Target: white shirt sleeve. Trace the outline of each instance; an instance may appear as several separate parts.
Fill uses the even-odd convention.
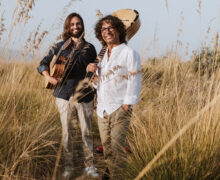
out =
[[[134,104],[138,103],[139,98],[140,94],[141,86],[141,77],[142,79],[141,72],[141,63],[140,58],[137,52],[133,51],[132,52],[128,54],[127,63],[128,76],[126,94],[123,103],[124,104],[134,105]]]

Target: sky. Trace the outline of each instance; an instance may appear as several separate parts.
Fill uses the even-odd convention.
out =
[[[72,12],[77,12],[83,17],[86,31],[86,39],[95,45],[98,52],[101,48],[101,45],[95,37],[93,29],[98,19],[96,15],[96,10],[100,10],[104,16],[110,14],[119,9],[134,9],[138,11],[140,16],[141,26],[139,30],[135,35],[127,44],[138,51],[142,58],[147,58],[156,56],[163,56],[172,48],[179,52],[183,59],[189,58],[193,50],[197,50],[203,46],[207,46],[214,47],[213,43],[216,32],[219,32],[220,24],[220,0],[135,0],[67,0],[35,0],[35,4],[30,14],[32,17],[26,25],[21,25],[13,30],[14,34],[13,39],[14,40],[8,48],[15,49],[23,48],[21,41],[22,42],[26,41],[30,32],[36,30],[37,27],[41,22],[40,31],[48,30],[49,32],[46,43],[45,41],[41,42],[44,43],[43,47],[49,46],[50,43],[54,42],[58,34],[62,33],[63,27],[63,23],[67,15]],[[0,0],[0,14],[4,13],[5,23],[7,31],[3,35],[3,39],[7,37],[10,30],[10,26],[13,12],[17,2],[16,0]],[[201,2],[201,6],[199,8],[199,2]],[[186,51],[188,51],[188,57]]]

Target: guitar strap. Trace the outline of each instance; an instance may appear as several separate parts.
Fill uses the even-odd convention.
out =
[[[71,36],[62,46],[62,50],[65,50],[71,43]]]
[[[56,56],[56,58],[53,63],[52,65],[52,69],[53,68],[59,58],[60,55],[62,51],[66,49],[71,43],[71,38],[69,38],[61,47]]]

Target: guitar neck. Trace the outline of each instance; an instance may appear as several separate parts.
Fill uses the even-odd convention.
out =
[[[56,57],[52,65],[52,69],[53,68],[57,61],[62,51],[62,48],[61,48],[56,56]]]
[[[107,48],[107,46],[103,46],[98,55],[97,58],[96,58],[94,63],[98,64],[101,60],[102,61],[103,58]]]
[[[107,46],[103,46],[99,53],[97,57],[94,61],[95,64],[97,64],[102,61],[103,58],[107,48]],[[87,72],[86,77],[87,78],[91,79],[94,73],[92,72]],[[84,83],[83,85],[85,88],[88,84],[89,83]]]
[[[56,63],[62,51],[66,49],[71,43],[71,38],[69,38],[61,47],[57,55],[56,56],[56,57],[52,65],[53,68]]]

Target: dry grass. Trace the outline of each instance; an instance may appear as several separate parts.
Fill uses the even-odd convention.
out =
[[[129,169],[131,169],[128,177],[139,179],[142,177],[145,179],[218,179],[220,174],[220,136],[220,125],[219,121],[220,113],[219,111],[220,105],[219,101],[220,97],[220,77],[218,72],[208,79],[207,76],[202,77],[199,82],[198,75],[192,72],[192,67],[191,62],[183,63],[171,57],[168,59],[161,60],[161,62],[153,65],[150,63],[147,65],[148,71],[144,80],[142,91],[142,100],[136,108],[131,125],[131,131],[129,143],[132,148],[133,153],[130,157]]]
[[[128,155],[128,163],[127,170],[121,173],[124,179],[168,179],[166,180],[175,179],[220,179],[220,104],[219,98],[220,96],[220,73],[218,69],[213,69],[211,75],[205,73],[200,77],[200,68],[197,73],[193,72],[193,68],[192,61],[187,62],[183,62],[175,56],[170,56],[157,60],[152,60],[147,62],[142,69],[143,78],[141,96],[139,104],[134,107],[128,140],[132,153]],[[30,62],[22,61],[22,60],[10,62],[2,58],[4,51],[0,56],[0,137],[0,177],[5,180],[14,179],[59,179],[59,173],[62,169],[62,159],[60,146],[61,132],[61,127],[58,113],[55,106],[54,99],[51,94],[51,91],[43,89],[44,84],[44,80],[37,72],[36,68],[40,60]],[[34,5],[34,0],[20,0],[17,5],[8,34],[8,38],[4,42],[6,50],[11,36],[12,30],[17,23],[24,24],[30,20],[30,12]],[[36,53],[41,47],[42,41],[47,34],[47,30],[40,33],[40,25],[38,25],[35,31],[31,32],[26,42],[26,52],[32,52]],[[99,143],[97,124],[95,123],[94,131],[95,143]],[[184,19],[181,12],[181,19],[177,36],[179,38],[182,32],[182,24]],[[216,34],[214,49],[214,55],[218,53],[218,34]],[[3,14],[0,23],[0,39],[3,32],[4,26]],[[71,0],[64,8],[64,14],[67,15],[68,9],[75,0]],[[201,0],[198,0],[198,12],[201,16]],[[102,169],[103,162],[96,162],[97,168]],[[165,5],[169,15],[168,0],[165,0]],[[97,156],[96,161],[103,158]],[[210,29],[207,29],[207,36],[208,36]],[[175,55],[179,52],[171,52]],[[213,59],[217,59],[216,55]]]
[[[24,50],[25,48],[25,53],[24,51],[23,56],[25,56],[25,54],[30,54],[34,56],[34,55],[39,54],[39,50],[41,45],[42,40],[47,36],[48,32],[47,30],[46,32],[46,30],[40,33],[41,22],[37,27],[35,31],[34,32],[30,32],[28,38],[25,43]]]
[[[171,57],[170,58],[161,60],[149,61],[143,71],[146,70],[143,74],[143,79],[141,96],[141,100],[133,112],[131,127],[128,141],[133,153],[129,156],[128,171],[122,172],[122,175],[128,179],[133,179],[148,165],[146,170],[142,171],[144,179],[200,179],[219,178],[220,138],[220,126],[219,119],[220,115],[219,111],[220,105],[219,101],[212,101],[219,98],[219,87],[220,77],[218,71],[209,78],[206,76],[201,77],[199,82],[198,74],[193,72],[191,62],[184,63]],[[43,80],[36,72],[37,63],[17,62],[7,63],[3,61],[0,67],[0,83],[4,85],[0,87],[1,94],[0,97],[0,130],[1,136],[0,145],[1,149],[0,166],[0,175],[6,179],[18,179],[22,177],[25,179],[35,178],[40,179],[44,178],[49,179],[52,177],[57,157],[59,153],[59,145],[61,133],[59,117],[53,102],[54,100],[48,90],[43,90]],[[62,167],[58,166],[58,170]],[[192,121],[194,122],[187,126]]]
[[[5,30],[4,19],[5,21],[4,15],[4,11],[1,15],[0,24],[0,43],[1,41],[1,37],[3,33],[6,29]]]
[[[35,178],[39,176],[43,177],[50,173],[53,168],[44,169],[45,166],[53,167],[55,161],[58,144],[60,138],[58,133],[60,130],[59,119],[57,115],[56,109],[52,102],[53,100],[47,91],[42,91],[42,84],[36,71],[36,63],[32,63],[30,64],[22,62],[4,63],[1,62],[0,77],[0,82],[2,85],[0,88],[1,95],[0,96],[1,101],[0,106],[0,130],[1,136],[0,145],[1,149],[0,164],[0,175],[5,179],[13,179],[21,176],[31,178]]]

